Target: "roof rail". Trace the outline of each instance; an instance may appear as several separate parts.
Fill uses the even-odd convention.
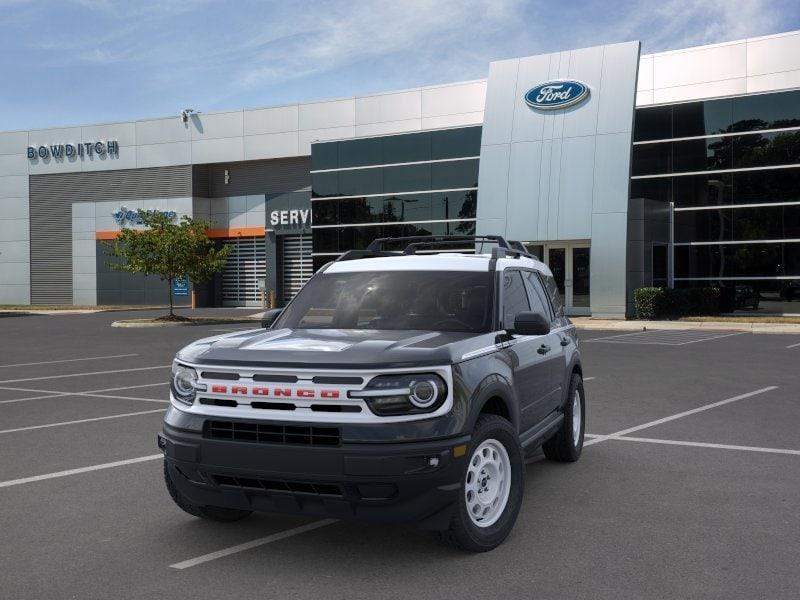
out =
[[[378,238],[374,240],[364,250],[349,250],[333,261],[337,262],[369,258],[388,257],[416,254],[419,248],[449,245],[461,242],[478,243],[492,243],[498,245],[492,249],[491,255],[493,259],[508,257],[513,258],[527,257],[538,260],[536,256],[530,253],[520,241],[506,241],[502,236],[494,235],[463,235],[434,235]],[[384,244],[407,242],[404,250],[383,250]]]
[[[337,262],[370,258],[394,256],[399,256],[403,253],[394,251],[381,251],[383,250],[374,251],[368,249],[364,250],[351,250],[346,252],[335,259],[334,262]]]
[[[539,260],[539,258],[529,251],[524,244],[520,241],[509,241],[508,243],[511,249],[517,250],[527,257],[537,260]]]
[[[391,243],[406,242],[407,244],[402,253],[407,255],[410,254],[415,254],[417,249],[427,246],[439,246],[462,242],[480,243],[485,242],[497,244],[498,248],[510,249],[508,242],[502,236],[492,235],[428,235],[426,236],[417,236],[395,237],[379,238],[372,241],[368,246],[366,250],[370,252],[382,252],[385,244]]]

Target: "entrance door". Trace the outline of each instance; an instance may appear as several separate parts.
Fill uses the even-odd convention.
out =
[[[564,301],[566,315],[591,315],[590,292],[590,245],[585,242],[554,242],[550,243],[531,243],[525,245],[541,258],[551,269],[559,291]]]
[[[282,269],[283,277],[282,286],[284,303],[288,303],[311,276],[313,272],[312,263],[312,238],[310,234],[284,235],[282,245]]]
[[[570,299],[568,305],[573,314],[578,315],[590,315],[590,249],[588,245],[572,245],[569,249],[568,255],[569,261],[568,269],[571,279]]]
[[[233,248],[227,258],[225,267],[222,273],[222,294],[223,306],[261,306],[261,295],[258,283],[260,278],[264,278],[266,273],[266,248],[264,236],[230,238],[222,240]]]

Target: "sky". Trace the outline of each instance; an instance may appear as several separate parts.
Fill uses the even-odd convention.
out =
[[[175,115],[187,107],[205,111],[258,107],[395,90],[487,77],[489,61],[634,39],[641,39],[643,54],[800,29],[800,0],[537,0],[253,1],[224,2],[208,0],[0,0],[0,131],[112,122]]]

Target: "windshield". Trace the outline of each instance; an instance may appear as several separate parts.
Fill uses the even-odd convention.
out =
[[[491,320],[491,272],[398,271],[387,272],[361,272],[317,275],[312,278],[284,311],[275,324],[275,328],[353,329],[419,330],[482,332],[489,331]]]

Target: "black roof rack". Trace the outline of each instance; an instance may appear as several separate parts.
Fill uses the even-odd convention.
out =
[[[348,251],[336,258],[334,262],[380,257],[395,256],[399,256],[403,253],[394,251],[374,251],[367,249],[365,250],[352,250]]]
[[[406,242],[407,244],[403,252],[405,254],[414,254],[417,248],[427,246],[442,245],[460,242],[467,242],[476,243],[487,242],[497,244],[498,247],[509,248],[508,244],[502,236],[492,235],[454,235],[434,235],[378,238],[374,240],[368,245],[367,250],[375,252],[382,250],[385,244],[390,243]]]
[[[450,245],[461,242],[475,243],[491,243],[496,245],[492,250],[492,259],[507,257],[523,257],[537,258],[530,254],[522,243],[517,241],[508,242],[502,236],[496,235],[428,235],[422,236],[388,237],[375,239],[363,250],[351,250],[338,257],[335,261],[344,261],[368,258],[384,257],[416,254],[417,250],[426,247],[432,247]],[[406,242],[405,248],[401,251],[383,250],[384,246],[390,243],[396,244]]]
[[[520,252],[524,255],[535,260],[539,260],[539,258],[529,251],[521,241],[509,241],[508,243],[511,248]]]

